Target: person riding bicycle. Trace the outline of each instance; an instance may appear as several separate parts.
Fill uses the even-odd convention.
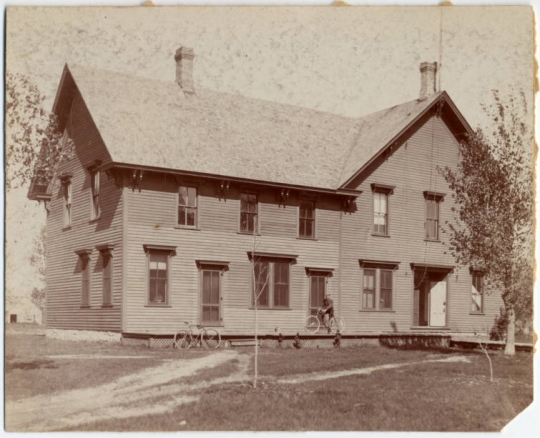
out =
[[[321,313],[324,324],[328,329],[328,331],[330,331],[329,324],[330,320],[334,317],[334,308],[333,301],[330,294],[326,294],[323,300],[323,305],[324,307],[320,309],[320,313]]]

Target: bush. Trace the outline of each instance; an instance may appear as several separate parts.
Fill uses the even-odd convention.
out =
[[[505,309],[501,307],[500,310],[500,314],[495,317],[494,324],[491,330],[490,335],[490,340],[503,341],[506,339],[506,335],[508,323],[508,316]]]

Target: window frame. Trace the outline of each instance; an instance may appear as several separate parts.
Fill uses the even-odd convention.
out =
[[[372,223],[371,227],[373,236],[390,237],[390,195],[392,195],[395,188],[395,186],[385,184],[371,183],[372,193]],[[386,212],[384,216],[385,220],[385,228],[384,232],[378,231],[376,227],[380,226],[376,222],[376,215],[381,213],[376,212],[375,207],[376,196],[380,196],[384,194],[384,198],[386,205]]]
[[[264,286],[268,289],[267,304],[263,305],[259,304],[259,300],[257,300],[257,309],[272,310],[291,310],[292,272],[291,266],[295,263],[297,256],[277,256],[259,255],[262,253],[248,253],[250,260],[250,274],[251,278],[250,299],[250,308],[255,309],[255,295],[256,291],[255,284],[258,282],[254,275],[255,263],[268,263],[267,277],[268,279]],[[275,297],[276,271],[275,267],[276,263],[282,264],[287,266],[287,282],[286,305],[279,304],[275,305]]]
[[[90,176],[90,185],[91,183],[90,192],[90,219],[91,221],[99,219],[101,215],[100,195],[101,189],[101,173],[99,168],[94,166],[94,167],[89,168]]]
[[[91,308],[91,258],[92,250],[90,249],[77,250],[76,253],[78,255],[81,265],[81,301],[80,308]]]
[[[360,311],[395,312],[395,296],[396,292],[395,283],[395,276],[394,272],[398,269],[399,262],[395,262],[371,260],[360,260],[359,262],[362,270],[362,274],[360,306]],[[365,284],[366,272],[373,273],[373,289],[369,289],[371,294],[373,295],[373,306],[369,308],[366,304],[365,298]],[[389,298],[390,300],[390,306],[382,307],[382,292],[385,290],[390,290]],[[383,288],[383,275],[389,274],[391,288]]]
[[[484,314],[485,302],[485,298],[484,281],[485,273],[481,271],[475,270],[471,270],[471,300],[469,310],[469,314]],[[474,299],[475,294],[480,297],[480,310],[474,310],[473,307],[476,303]],[[475,279],[480,281],[480,292],[475,285]],[[474,291],[478,291],[475,293]]]
[[[114,245],[105,244],[105,245],[96,246],[96,248],[100,253],[102,260],[102,307],[113,307],[113,277],[114,279],[113,253]],[[107,282],[108,284],[108,293],[107,290]]]
[[[178,228],[197,229],[199,221],[199,188],[197,184],[188,183],[178,184],[177,196],[176,199],[176,227]],[[189,198],[189,189],[195,189],[195,206],[184,205],[180,205],[180,188],[185,187],[188,191],[188,200]],[[194,210],[194,225],[187,225],[187,213],[189,209]],[[182,206],[185,210],[185,224],[180,224],[180,215],[179,211]]]
[[[146,306],[151,307],[170,307],[170,299],[171,283],[170,279],[171,265],[171,259],[176,253],[176,246],[154,245],[143,245],[146,255]],[[152,255],[166,255],[166,273],[165,296],[163,302],[155,302],[151,301],[151,285],[152,279],[150,271],[152,261],[151,259]]]
[[[316,238],[317,209],[316,206],[316,199],[302,197],[299,199],[298,210],[298,238],[302,239],[311,240],[315,240]],[[312,220],[306,217],[302,217],[302,203],[308,203],[312,205]],[[311,228],[312,232],[311,235],[306,235],[305,232],[306,227],[304,225],[304,235],[302,235],[302,221],[311,222]]]
[[[240,193],[239,214],[239,219],[238,232],[242,234],[252,235],[254,234],[258,235],[260,232],[260,217],[259,198],[259,194],[256,192],[248,190],[245,190]],[[245,196],[255,196],[255,206],[256,212],[251,214],[249,211],[242,211],[242,198]],[[249,222],[246,230],[242,229],[242,213],[249,215],[255,215],[256,219],[256,223],[254,226],[253,230],[249,230]]]
[[[425,206],[424,221],[424,240],[429,241],[440,242],[440,217],[441,203],[443,202],[445,194],[437,192],[429,191],[424,191]],[[429,217],[429,207],[430,203],[434,203],[436,210],[436,215],[435,219]],[[429,221],[435,221],[435,237],[428,235],[429,231],[432,228],[427,226]]]
[[[63,204],[63,228],[70,228],[72,225],[72,212],[73,196],[72,173],[65,173],[58,176],[61,181]]]

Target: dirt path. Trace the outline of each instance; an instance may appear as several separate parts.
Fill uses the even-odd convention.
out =
[[[465,356],[452,356],[444,359],[434,359],[415,362],[410,362],[391,364],[380,365],[372,367],[323,373],[313,373],[301,375],[297,375],[293,377],[278,380],[278,383],[287,384],[296,384],[308,381],[318,381],[354,375],[366,375],[379,370],[399,368],[404,366],[435,362],[470,362]]]
[[[239,355],[235,350],[224,350],[204,357],[186,360],[168,360],[156,367],[147,368],[139,372],[125,376],[112,383],[96,387],[69,391],[48,395],[42,395],[13,402],[7,402],[5,408],[6,430],[21,432],[42,432],[74,426],[87,422],[154,414],[164,413],[183,403],[195,401],[198,397],[185,394],[194,388],[233,380],[238,381],[246,378],[246,371],[249,364],[249,356]],[[197,385],[169,384],[175,380],[189,376],[204,368],[212,368],[235,358],[240,361],[239,371],[231,376]]]

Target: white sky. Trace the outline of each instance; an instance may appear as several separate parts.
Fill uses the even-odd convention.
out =
[[[441,88],[447,91],[472,126],[488,123],[480,110],[480,103],[489,103],[492,88],[507,92],[511,86],[524,88],[532,108],[533,59],[532,16],[528,8],[467,8],[453,7],[377,8],[373,7],[264,9],[164,8],[77,9],[15,9],[7,14],[6,69],[28,75],[46,97],[49,109],[52,104],[64,63],[72,63],[172,81],[175,73],[173,53],[182,44],[195,50],[194,86],[312,108],[353,117],[373,112],[417,98],[420,86],[419,64],[423,61],[442,61]],[[25,201],[26,189],[7,194],[7,250],[18,269],[8,272],[7,282],[27,294],[35,284],[35,277],[27,262],[31,242],[45,219],[44,207]],[[85,4],[113,4],[87,0]],[[31,2],[12,1],[7,4],[31,4]],[[39,4],[57,4],[61,2],[41,2]],[[119,1],[115,4],[137,3]]]

